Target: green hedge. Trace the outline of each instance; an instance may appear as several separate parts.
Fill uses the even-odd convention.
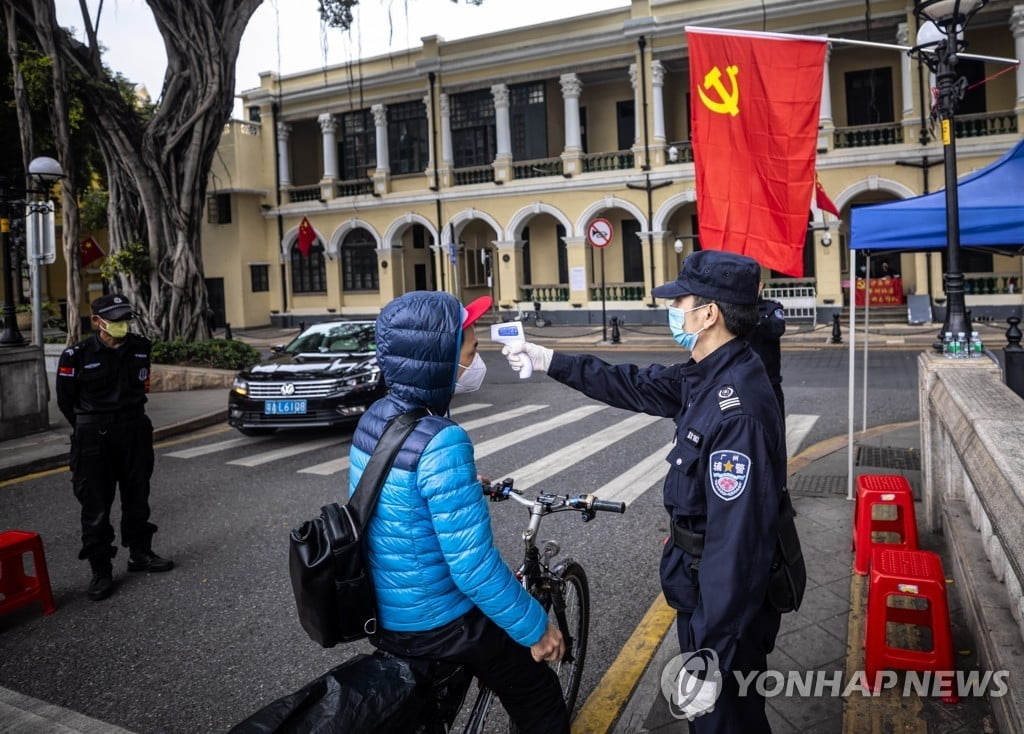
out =
[[[196,366],[223,369],[240,370],[248,368],[262,361],[259,352],[252,346],[242,342],[233,340],[215,339],[188,342],[179,338],[166,341],[154,340],[152,347],[152,363]]]

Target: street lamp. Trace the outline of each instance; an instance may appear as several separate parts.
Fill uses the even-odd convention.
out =
[[[940,122],[944,156],[947,233],[947,264],[943,279],[947,302],[942,333],[953,332],[954,339],[959,331],[969,335],[971,330],[965,307],[964,294],[964,279],[960,262],[960,241],[954,116],[956,109],[965,92],[967,81],[956,73],[957,53],[966,46],[963,36],[964,29],[975,13],[987,4],[988,0],[917,0],[913,10],[921,24],[917,37],[917,45],[910,50],[910,55],[922,61],[936,76],[937,95],[936,108]],[[942,341],[941,337],[934,346],[941,352]]]
[[[32,189],[13,189],[7,186],[4,180],[0,178],[0,248],[3,252],[4,303],[3,308],[3,327],[0,333],[0,348],[24,346],[25,342],[17,326],[14,299],[14,281],[12,244],[10,233],[10,219],[22,218],[30,214],[43,211],[49,211],[49,204],[12,198],[17,194],[41,193],[46,191],[64,175],[60,165],[56,160],[48,157],[40,157],[32,160],[29,165],[29,177],[33,185]]]

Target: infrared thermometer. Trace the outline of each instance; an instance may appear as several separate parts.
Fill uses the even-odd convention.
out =
[[[526,338],[521,321],[491,324],[491,340],[506,345],[525,342]],[[533,370],[533,365],[528,355],[524,351],[520,356],[522,364],[519,374],[521,380],[531,377]]]

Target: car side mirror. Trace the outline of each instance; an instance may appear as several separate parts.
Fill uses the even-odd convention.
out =
[[[285,351],[285,346],[281,344],[277,344],[270,347],[271,351],[275,353],[281,353]]]

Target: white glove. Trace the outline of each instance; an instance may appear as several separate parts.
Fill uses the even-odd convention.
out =
[[[510,367],[517,372],[528,370],[535,370],[548,371],[554,350],[528,342],[514,342],[504,346],[501,353],[506,356]]]
[[[719,693],[718,689],[719,683],[715,680],[701,680],[684,669],[680,671],[677,690],[677,706],[689,721],[713,711]]]

